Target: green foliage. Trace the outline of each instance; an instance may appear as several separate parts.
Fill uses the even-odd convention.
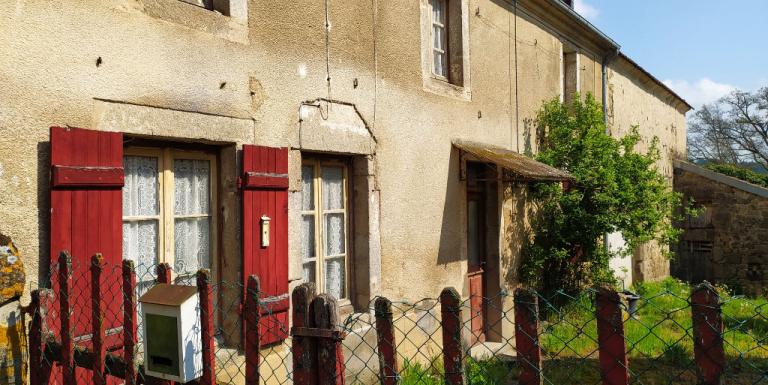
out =
[[[727,175],[763,187],[768,188],[768,174],[761,174],[749,169],[732,164],[718,164],[712,163],[705,166],[705,167],[713,171]]]
[[[681,203],[680,195],[672,192],[667,180],[656,170],[655,163],[660,157],[657,137],[648,144],[648,151],[644,153],[637,152],[641,139],[635,126],[619,140],[607,134],[601,106],[589,94],[584,102],[578,97],[568,106],[555,99],[545,103],[538,115],[538,122],[544,135],[540,140],[539,161],[569,172],[573,177],[572,188],[565,193],[558,184],[539,184],[534,189],[534,199],[537,203],[537,214],[532,224],[533,232],[532,242],[524,248],[523,281],[547,293],[562,289],[568,292],[575,292],[587,285],[614,283],[614,277],[609,268],[610,256],[603,246],[603,236],[608,233],[621,232],[629,247],[622,252],[628,252],[644,242],[655,240],[666,245],[680,234],[672,225]]]

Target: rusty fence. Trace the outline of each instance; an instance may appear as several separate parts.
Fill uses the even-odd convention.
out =
[[[671,280],[655,284],[641,284],[624,293],[608,288],[587,289],[579,293],[540,293],[532,290],[500,291],[490,296],[468,298],[447,287],[438,297],[409,302],[378,297],[367,308],[342,316],[335,298],[315,293],[312,284],[302,284],[292,291],[291,325],[284,324],[270,313],[270,297],[263,297],[257,277],[250,277],[245,284],[213,282],[206,270],[191,273],[165,265],[135,267],[130,261],[111,267],[95,255],[87,268],[75,266],[65,252],[52,268],[49,287],[35,291],[28,312],[32,315],[29,333],[30,379],[31,384],[166,384],[170,383],[144,374],[143,346],[145,342],[137,297],[157,283],[172,282],[196,286],[199,302],[196,328],[202,336],[202,377],[195,381],[202,384],[379,384],[391,385],[484,384],[768,384],[768,300],[730,295],[727,289],[704,284],[694,286]]]

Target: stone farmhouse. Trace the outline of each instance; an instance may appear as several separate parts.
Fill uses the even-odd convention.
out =
[[[165,262],[174,266],[179,280],[200,268],[209,268],[218,282],[241,282],[250,274],[259,274],[280,323],[288,322],[288,290],[306,280],[340,299],[343,312],[365,312],[376,295],[405,300],[437,296],[441,287],[454,286],[464,297],[516,288],[520,246],[526,224],[526,193],[529,182],[562,180],[566,175],[525,156],[536,152],[536,113],[546,99],[592,93],[603,105],[612,135],[620,136],[638,124],[646,144],[658,136],[663,152],[658,168],[672,180],[672,159],[685,154],[687,103],[619,50],[620,46],[560,0],[390,0],[386,1],[134,0],[27,0],[0,8],[0,134],[0,231],[14,241],[26,271],[27,283],[11,300],[46,282],[52,263],[63,249],[72,253],[75,269],[85,269],[91,254],[102,253],[109,264],[132,259],[150,282],[154,265]],[[653,244],[616,263],[627,281],[658,279],[669,275],[669,263]],[[18,300],[3,308],[5,328],[17,328],[8,315],[18,311]],[[511,331],[483,329],[475,330],[491,340]],[[288,337],[276,334],[274,343]]]

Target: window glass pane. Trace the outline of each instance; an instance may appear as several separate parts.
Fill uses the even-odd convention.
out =
[[[340,213],[333,214],[324,214],[325,223],[324,232],[326,244],[326,256],[331,256],[343,254],[345,253],[345,231],[344,214]]]
[[[445,24],[445,5],[444,0],[432,0],[433,22],[443,24]]]
[[[312,215],[304,215],[302,219],[302,255],[303,259],[314,258],[316,253],[315,252],[315,217]]]
[[[433,27],[433,47],[439,50],[445,50],[444,43],[444,32],[445,32],[444,28],[436,25],[434,26]]]
[[[177,274],[193,274],[200,268],[211,269],[210,254],[210,218],[200,218],[176,219],[174,226],[174,259],[175,263],[174,270]]]
[[[157,220],[144,220],[140,221],[123,222],[123,258],[134,261],[138,281],[154,280],[155,276],[154,269],[158,262],[158,238],[159,236]]]
[[[311,261],[313,262],[309,262],[302,265],[302,274],[304,282],[315,282],[315,267],[316,261]]]
[[[333,296],[338,299],[347,297],[344,288],[345,288],[345,273],[344,258],[338,258],[325,261],[325,292]]]
[[[124,166],[125,184],[122,190],[123,202],[122,204],[123,216],[153,216],[159,214],[159,196],[158,192],[159,188],[158,177],[158,158],[154,157],[134,156],[126,156],[123,158]]]
[[[447,72],[446,68],[445,59],[445,54],[433,50],[434,60],[434,74],[445,77]]]
[[[210,162],[206,160],[176,159],[174,162],[174,215],[206,214],[210,214]]]
[[[344,199],[343,184],[343,167],[322,167],[321,172],[323,191],[322,190],[323,204],[323,208],[327,210],[344,208],[343,197]]]
[[[314,186],[313,182],[314,174],[314,166],[302,166],[302,210],[314,210]]]

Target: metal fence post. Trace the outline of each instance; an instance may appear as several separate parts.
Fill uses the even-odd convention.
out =
[[[213,296],[210,277],[210,271],[206,269],[200,269],[197,273],[197,282],[200,304],[201,336],[203,369],[202,380],[202,384],[207,385],[215,385],[215,351],[214,328]]]
[[[539,341],[539,314],[538,297],[534,291],[520,288],[516,290],[514,295],[515,327],[515,340],[518,357],[518,361],[521,368],[521,372],[518,383],[522,385],[539,385],[543,384],[541,347]]]
[[[338,315],[338,305],[336,299],[330,295],[322,294],[313,299],[310,305],[310,320],[314,322],[313,328],[315,328],[317,344],[317,355],[318,381],[319,385],[345,385],[345,370],[342,346],[342,337],[337,328],[339,316]]]
[[[318,381],[317,376],[317,366],[315,361],[317,356],[315,342],[312,338],[294,334],[293,329],[309,327],[310,323],[309,316],[310,314],[309,309],[310,303],[315,294],[315,286],[311,283],[305,283],[293,289],[292,296],[292,323],[292,341],[293,371],[294,383],[299,384],[316,385]]]
[[[103,299],[103,287],[102,276],[104,260],[102,254],[97,253],[91,257],[91,301],[92,313],[91,317],[92,335],[93,358],[92,367],[92,377],[94,385],[102,385],[106,384],[105,361],[105,356],[106,352],[104,344],[104,316],[101,310]]]
[[[75,385],[74,346],[72,335],[71,314],[72,310],[71,306],[72,286],[72,259],[68,252],[64,251],[60,253],[58,262],[59,272],[58,276],[59,284],[59,301],[61,350],[61,363],[64,385]]]
[[[706,385],[718,385],[722,384],[725,365],[725,359],[723,339],[723,321],[719,296],[715,289],[707,281],[693,287],[691,299],[694,341],[694,352],[700,383]]]
[[[399,372],[396,357],[396,343],[394,333],[394,329],[392,307],[391,301],[383,297],[378,297],[375,302],[375,312],[379,366],[379,371],[380,381],[382,385],[395,385],[399,383]]]
[[[260,313],[259,305],[260,285],[260,281],[256,275],[251,275],[248,279],[245,295],[245,307],[244,311],[245,333],[245,347],[244,347],[246,362],[246,385],[259,385],[260,343],[259,327]]]
[[[125,363],[125,385],[135,385],[137,379],[135,367],[135,349],[137,342],[137,329],[136,282],[136,278],[134,262],[130,260],[123,260],[122,265],[122,284],[123,306],[123,356]]]
[[[603,385],[629,385],[629,373],[622,311],[620,297],[615,290],[608,288],[600,288],[597,293],[596,304],[596,312],[598,333],[599,355],[600,368]]]
[[[443,353],[445,377],[446,385],[463,385],[463,373],[462,366],[463,362],[462,351],[461,330],[462,326],[460,297],[457,291],[453,287],[443,289],[440,295],[441,311],[441,324],[443,332]]]

